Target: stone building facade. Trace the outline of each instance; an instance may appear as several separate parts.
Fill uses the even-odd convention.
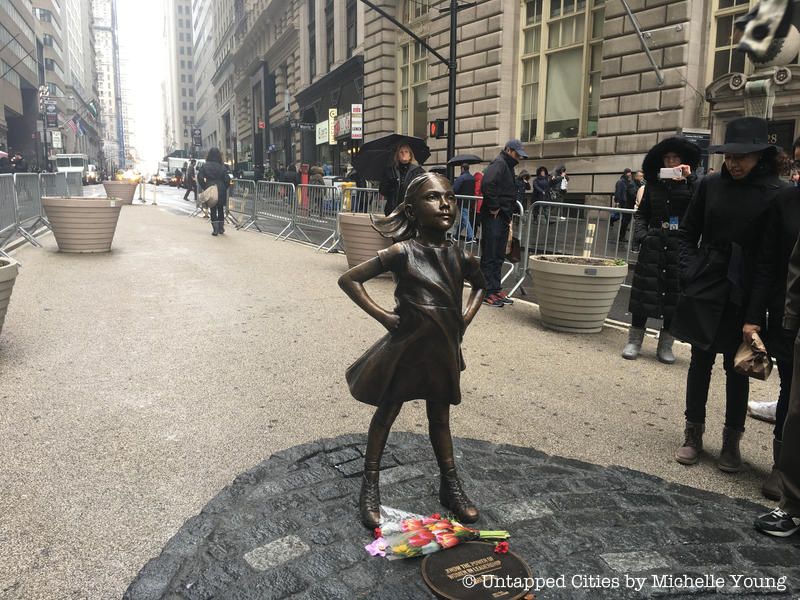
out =
[[[755,4],[757,0],[626,0],[632,16],[620,0],[485,0],[458,12],[458,62],[455,152],[472,153],[491,161],[508,138],[521,138],[530,157],[519,168],[568,166],[571,195],[576,199],[590,193],[609,194],[624,167],[638,168],[646,151],[663,138],[683,132],[704,145],[719,138],[728,119],[745,114],[743,98],[723,91],[732,71],[750,75],[754,67],[735,50],[732,40],[734,19]],[[242,153],[255,162],[256,148],[263,147],[265,162],[335,162],[342,168],[353,140],[327,148],[311,135],[309,124],[322,122],[328,107],[343,111],[357,98],[363,105],[365,141],[396,131],[426,137],[430,120],[448,117],[447,65],[388,19],[355,0],[294,0],[242,0],[235,3],[239,13],[232,26],[236,118],[232,125]],[[374,0],[377,5],[412,30],[443,57],[449,56],[449,3],[444,0]],[[783,121],[796,122],[794,79],[783,85],[774,109]],[[444,165],[446,158],[446,139],[427,139],[433,153],[426,166]]]

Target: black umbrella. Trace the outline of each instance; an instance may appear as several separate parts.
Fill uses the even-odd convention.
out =
[[[476,164],[484,162],[483,159],[473,154],[463,154],[452,157],[447,163],[449,165]]]
[[[425,141],[419,138],[400,134],[391,134],[364,144],[353,158],[352,163],[359,175],[368,180],[380,180],[386,167],[391,165],[398,147],[403,144],[409,145],[417,162],[422,165],[432,154]]]

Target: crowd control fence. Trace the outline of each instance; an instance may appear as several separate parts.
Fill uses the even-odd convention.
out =
[[[521,262],[509,293],[513,294],[522,286],[526,276],[530,276],[529,255],[558,254],[622,260],[630,265],[632,259],[633,217],[635,210],[612,207],[538,201],[534,205],[521,227]],[[629,221],[627,240],[622,235],[624,221]]]
[[[21,238],[35,246],[41,246],[34,236],[44,227],[49,229],[50,225],[43,211],[41,199],[44,196],[83,196],[81,173],[15,173],[13,174],[0,174],[0,255],[7,256],[4,250],[11,243]]]
[[[308,230],[317,230],[327,236],[316,248],[331,250],[338,241],[338,215],[342,207],[340,190],[333,186],[311,185],[300,184],[296,188],[295,217],[294,224],[298,232],[310,242],[312,241],[308,234]]]
[[[252,226],[262,232],[262,226],[277,225],[281,228],[277,235],[278,239],[290,236],[294,229],[294,212],[296,193],[295,185],[290,183],[258,181],[256,187],[255,213],[250,225],[243,227],[246,229]]]

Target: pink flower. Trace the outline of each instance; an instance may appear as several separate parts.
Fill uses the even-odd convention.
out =
[[[383,537],[379,537],[370,544],[364,547],[369,552],[371,556],[378,556],[385,557],[388,546],[386,541]]]
[[[508,553],[509,549],[509,545],[507,541],[499,541],[495,546],[494,552],[500,554],[504,554]]]
[[[376,539],[382,537],[382,532],[380,527],[376,527],[374,530],[374,536]]]

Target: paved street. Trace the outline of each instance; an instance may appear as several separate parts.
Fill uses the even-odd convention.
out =
[[[159,187],[158,206],[124,206],[111,253],[98,256],[60,255],[50,234],[40,239],[45,248],[22,247],[12,254],[23,262],[0,341],[0,453],[4,458],[0,483],[0,597],[14,599],[119,598],[146,562],[156,556],[182,525],[237,476],[278,451],[318,439],[365,432],[372,410],[349,397],[343,370],[381,335],[381,327],[358,310],[335,285],[346,259],[254,233],[231,230],[215,239],[206,220],[181,215],[182,191]],[[483,309],[464,339],[463,403],[452,411],[454,436],[510,444],[605,466],[618,465],[682,484],[760,503],[759,486],[771,463],[770,426],[749,420],[742,446],[748,469],[737,477],[723,474],[713,465],[720,446],[724,389],[721,368],[714,372],[705,457],[695,468],[681,467],[671,458],[681,437],[687,347],[677,347],[678,363],[670,367],[655,362],[655,340],[647,339],[642,358],[632,364],[619,358],[625,333],[611,328],[590,337],[547,332],[538,323],[536,306],[518,302],[513,308]],[[395,430],[425,433],[425,409],[417,403],[404,407]],[[777,378],[752,385],[752,397],[770,400],[776,396]],[[367,286],[379,301],[391,305],[391,282],[381,280]],[[523,475],[536,483],[535,469]]]

